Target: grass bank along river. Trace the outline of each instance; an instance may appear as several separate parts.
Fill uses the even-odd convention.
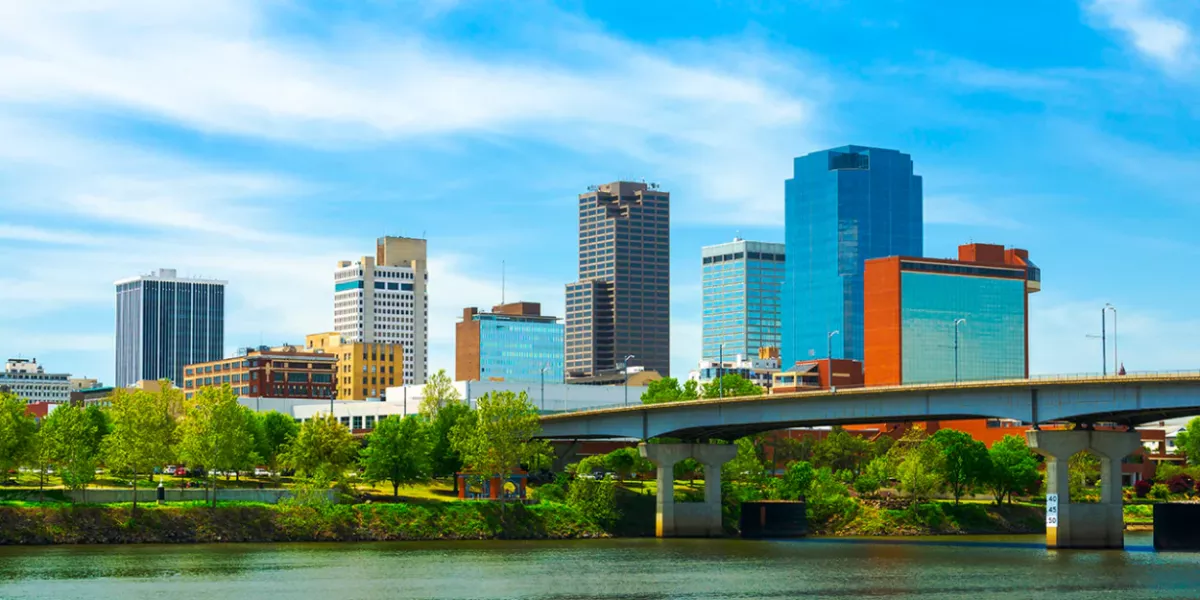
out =
[[[203,506],[151,506],[132,513],[129,506],[66,506],[0,507],[0,545],[29,544],[88,544],[321,541],[455,540],[464,539],[561,539],[603,537],[609,533],[585,518],[576,510],[563,504],[509,505],[481,502],[455,502],[423,504],[379,504],[310,506],[223,504],[214,509]]]

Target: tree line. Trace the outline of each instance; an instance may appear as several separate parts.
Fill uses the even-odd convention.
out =
[[[34,468],[43,483],[47,472],[53,470],[69,490],[84,490],[95,481],[101,467],[132,480],[135,509],[138,480],[166,464],[177,463],[201,469],[214,505],[220,474],[247,471],[263,464],[275,478],[282,468],[292,469],[310,485],[326,489],[333,483],[345,484],[346,472],[352,468],[371,483],[390,482],[396,496],[401,486],[455,474],[466,466],[476,472],[508,477],[519,465],[548,464],[549,446],[532,438],[541,430],[536,411],[525,394],[494,393],[478,400],[474,412],[458,398],[443,371],[432,377],[419,415],[385,417],[362,441],[330,414],[298,423],[290,416],[274,411],[257,413],[239,403],[237,395],[229,386],[199,388],[190,400],[165,380],[159,391],[115,389],[107,406],[60,405],[39,423],[25,412],[25,402],[8,392],[0,392],[0,473],[7,474],[19,466]]]

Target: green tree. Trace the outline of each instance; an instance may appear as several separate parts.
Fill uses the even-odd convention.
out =
[[[93,434],[87,441],[93,456],[98,458],[101,456],[103,439],[109,434],[112,428],[112,422],[109,413],[97,404],[88,405],[84,410],[85,414],[94,427]]]
[[[638,466],[639,459],[641,458],[637,448],[628,447],[617,449],[604,456],[604,466],[611,471],[617,474],[618,480],[622,481],[629,478]]]
[[[462,469],[463,463],[460,453],[456,450],[451,442],[451,433],[458,422],[465,416],[469,415],[472,410],[464,403],[450,403],[439,410],[432,421],[430,433],[432,440],[432,474],[437,477],[452,477]],[[457,477],[453,477],[456,496],[458,487]]]
[[[1176,436],[1176,452],[1185,454],[1190,465],[1200,466],[1200,416],[1190,420],[1184,429],[1178,432]]]
[[[826,438],[816,443],[813,449],[813,464],[817,467],[828,467],[834,472],[849,469],[856,478],[871,456],[871,444],[863,437],[851,434],[840,427],[834,427]]]
[[[250,462],[255,443],[252,419],[247,416],[248,410],[240,405],[236,396],[228,385],[220,387],[204,387],[199,389],[191,400],[186,403],[185,416],[179,427],[179,454],[183,461],[194,467],[204,467],[207,471],[212,505],[216,506],[217,488],[217,473],[240,469]]]
[[[823,467],[816,471],[806,497],[806,510],[810,522],[817,524],[828,524],[838,522],[846,522],[853,519],[857,510],[857,503],[850,497],[846,486],[836,479],[829,467]]]
[[[393,485],[393,498],[398,497],[399,487],[429,480],[432,468],[432,445],[427,424],[413,415],[404,417],[394,416],[383,419],[367,437],[367,445],[359,455],[366,479],[371,482],[388,481]]]
[[[1072,502],[1087,502],[1086,491],[1092,489],[1099,483],[1101,467],[1101,462],[1098,456],[1086,451],[1080,451],[1068,459],[1068,481],[1070,498]]]
[[[567,493],[567,504],[573,507],[586,518],[604,528],[608,528],[614,525],[620,517],[620,513],[616,499],[616,482],[610,479],[591,480],[586,478],[572,482]]]
[[[65,404],[52,411],[43,422],[38,435],[50,463],[54,465],[65,486],[72,490],[86,490],[86,486],[95,480],[96,459],[97,455],[92,442],[96,433],[96,426],[86,411],[74,405]]]
[[[433,421],[440,409],[452,404],[461,403],[461,395],[453,385],[451,378],[444,369],[440,369],[438,372],[429,377],[427,382],[423,389],[423,398],[418,409],[420,414]]]
[[[816,475],[816,471],[811,464],[805,461],[795,461],[790,463],[776,488],[782,500],[802,500],[808,495]]]
[[[277,473],[280,463],[290,446],[297,436],[300,428],[293,418],[273,410],[256,415],[259,421],[257,429],[257,452],[266,463],[273,476]]]
[[[698,399],[699,395],[697,390],[698,384],[690,379],[681,385],[678,379],[671,377],[667,377],[649,383],[646,390],[641,397],[642,404],[654,404]]]
[[[286,453],[282,458],[283,462],[310,479],[325,482],[343,479],[346,469],[354,460],[361,446],[360,442],[354,437],[348,428],[331,415],[313,417],[302,424],[295,439]]]
[[[799,439],[791,437],[784,432],[769,437],[765,445],[771,450],[772,471],[778,470],[781,466],[785,467],[793,461],[806,461],[811,462],[814,448],[816,444],[815,438],[810,434],[805,434]]]
[[[8,472],[23,462],[35,445],[36,424],[33,418],[26,414],[26,402],[10,392],[0,391],[0,476],[7,477]]]
[[[475,410],[462,418],[455,425],[451,433],[452,446],[458,451],[464,463],[479,474],[499,477],[505,482],[520,464],[534,464],[545,459],[550,453],[549,446],[545,441],[532,439],[541,432],[540,421],[536,410],[524,392],[518,395],[511,392],[493,392],[479,399]]]
[[[580,476],[588,476],[598,471],[603,471],[606,467],[606,455],[593,455],[582,458],[576,465],[575,473]]]
[[[1010,435],[992,445],[989,451],[989,456],[991,464],[990,475],[987,479],[988,488],[992,491],[998,505],[1007,497],[1010,504],[1013,494],[1023,492],[1036,485],[1039,476],[1037,459],[1027,446],[1025,440],[1018,436]]]
[[[737,447],[737,453],[734,458],[722,466],[722,478],[731,482],[738,482],[760,487],[766,483],[767,471],[769,464],[765,457],[764,435],[741,437],[734,442]]]
[[[719,378],[706,383],[702,387],[702,397],[708,399],[723,397],[757,396],[764,394],[764,389],[738,374],[734,373],[726,373]]]
[[[173,395],[160,392],[116,389],[111,398],[110,412],[112,419],[112,430],[104,440],[102,453],[107,466],[112,470],[131,473],[133,485],[133,510],[137,508],[137,483],[139,476],[150,474],[154,467],[169,461],[173,458],[172,448],[175,431],[175,420],[171,415]]]
[[[942,455],[941,465],[943,478],[954,496],[956,505],[969,489],[986,481],[990,471],[991,463],[987,448],[983,443],[975,440],[967,433],[951,429],[941,429],[929,438],[931,443],[937,445]]]
[[[910,495],[916,504],[928,499],[943,486],[944,458],[939,446],[933,442],[921,430],[914,430],[918,435],[906,435],[904,441],[909,442],[904,448],[903,455],[896,472],[902,490]]]

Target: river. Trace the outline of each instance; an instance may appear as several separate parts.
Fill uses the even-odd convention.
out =
[[[815,598],[905,597],[991,599],[1008,598],[1200,598],[1200,554],[1154,553],[1147,534],[1129,534],[1126,551],[1047,551],[1037,536],[926,538],[814,539],[782,541],[632,539],[556,542],[458,542],[332,544],[0,547],[0,599],[44,598],[94,600],[158,599],[279,600],[295,598],[336,599],[471,599],[514,598],[568,599]]]

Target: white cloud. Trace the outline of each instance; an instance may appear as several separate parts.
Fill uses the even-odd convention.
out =
[[[1142,54],[1170,70],[1177,70],[1192,65],[1195,59],[1191,29],[1186,23],[1163,15],[1155,10],[1154,3],[1148,0],[1092,0],[1088,5],[1089,12],[1102,21],[1105,26],[1122,32],[1128,36],[1136,49]]]
[[[994,199],[982,201],[971,201],[956,195],[934,195],[924,197],[923,215],[925,224],[950,225],[967,225],[1009,229],[1021,227],[1018,222],[1005,214],[1006,208],[1001,201]],[[985,205],[998,205],[994,208],[989,208]]]

